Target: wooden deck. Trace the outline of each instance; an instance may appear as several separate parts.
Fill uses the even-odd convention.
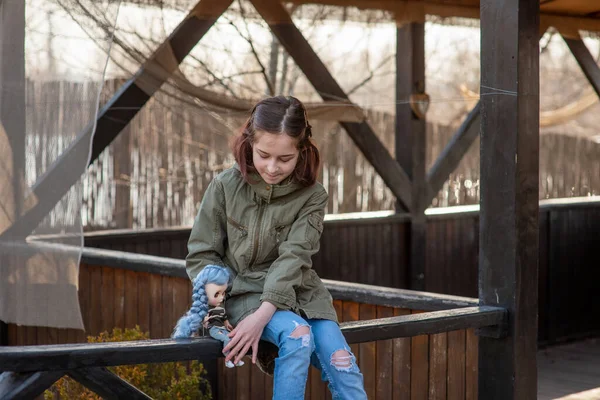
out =
[[[595,338],[563,345],[551,347],[538,351],[538,400],[560,399],[565,400],[600,400],[600,338]]]

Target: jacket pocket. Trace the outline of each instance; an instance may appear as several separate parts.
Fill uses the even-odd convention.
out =
[[[305,239],[314,247],[318,245],[321,235],[323,231],[323,216],[319,213],[313,213],[308,216],[308,225],[306,229]]]
[[[291,223],[279,223],[269,229],[268,241],[264,244],[269,247],[268,255],[265,260],[268,261],[276,259],[279,255],[279,246],[286,240],[291,229]]]

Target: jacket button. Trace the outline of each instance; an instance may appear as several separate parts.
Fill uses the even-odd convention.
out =
[[[271,186],[269,185],[268,186],[267,184],[266,189],[268,192],[271,188]]]

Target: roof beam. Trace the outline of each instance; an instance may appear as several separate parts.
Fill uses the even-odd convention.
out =
[[[426,15],[436,15],[442,17],[456,17],[480,19],[480,9],[476,6],[471,6],[439,3],[430,0],[421,2],[402,0],[290,0],[289,2],[297,5],[308,4],[330,5],[343,7],[352,6],[361,9],[372,9],[389,11],[395,13],[397,21],[408,22],[423,22]],[[540,26],[545,27],[551,26],[561,29],[593,31],[600,31],[600,19],[582,16],[565,15],[550,13],[545,13],[542,8],[540,15]]]
[[[38,202],[8,229],[0,235],[0,240],[10,238],[14,240],[24,238],[31,233],[81,176],[82,168],[86,162],[90,165],[130,122],[152,96],[176,69],[183,60],[229,6],[233,0],[202,0],[196,6],[132,77],[99,112],[97,118],[87,126],[31,189]]]
[[[267,23],[279,41],[296,63],[324,101],[330,100],[351,102],[346,94],[339,85],[291,19],[290,15],[278,0],[251,0],[257,11]],[[388,151],[377,137],[368,123],[364,122],[340,122],[341,126],[345,129],[353,141],[393,193],[406,209],[410,210],[412,205],[412,185],[409,177],[400,165],[393,159]]]

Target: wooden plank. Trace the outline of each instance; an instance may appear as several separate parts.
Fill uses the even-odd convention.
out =
[[[85,386],[92,391],[107,399],[133,399],[152,400],[150,397],[121,378],[117,375],[105,368],[100,367],[96,368],[83,368],[72,370],[68,372],[69,376]]]
[[[114,288],[113,292],[114,296],[114,327],[116,328],[125,329],[125,290],[126,292],[125,279],[126,271],[122,269],[115,268],[114,279]],[[149,296],[148,301],[151,301],[153,293],[149,290],[144,295]]]
[[[290,15],[278,0],[251,0],[257,11],[268,24],[271,30],[319,94],[325,100],[344,101],[351,102],[347,96],[291,19]],[[339,122],[365,157],[371,164],[397,198],[409,210],[412,203],[411,188],[411,182],[406,173],[390,155],[367,122],[356,123],[348,122]]]
[[[20,373],[8,372],[4,372],[0,374],[0,398],[4,400],[32,399],[40,395],[65,374],[61,371],[45,371],[43,372]]]
[[[342,306],[343,312],[342,324],[347,323],[354,322],[359,320],[359,305],[360,304],[348,301],[344,301]],[[355,344],[349,343],[352,352],[355,356],[357,358],[357,362],[360,363],[360,358],[359,345]]]
[[[115,284],[114,273],[115,269],[107,267],[103,267],[101,270],[101,281],[97,283],[100,284],[100,300],[102,304],[101,311],[101,325],[104,330],[110,331],[115,327],[114,318],[115,303],[114,294]]]
[[[376,397],[377,371],[377,358],[376,343],[371,341],[369,342],[364,342],[359,345],[359,366],[364,378],[364,386],[367,397],[372,399]],[[359,304],[359,316],[360,320],[375,320],[377,317],[377,311],[376,306],[365,304]]]
[[[170,337],[174,326],[181,315],[175,315],[173,312],[173,290],[174,278],[166,276],[163,276],[161,282],[162,300],[161,304],[162,312],[162,330],[161,337],[164,338]]]
[[[478,339],[473,329],[466,329],[466,363],[465,376],[466,380],[465,384],[466,392],[465,400],[472,400],[479,399],[478,385],[479,381],[478,376],[479,376],[478,357],[479,350],[478,349]]]
[[[137,324],[139,325],[142,332],[150,332],[150,315],[152,311],[151,306],[151,300],[149,296],[150,290],[150,281],[151,277],[150,274],[144,273],[137,273],[137,282],[138,286],[137,295]],[[187,296],[187,291],[182,297],[188,299],[192,298]],[[183,281],[186,283],[189,285],[189,281]]]
[[[411,338],[411,400],[427,400],[429,389],[429,335],[419,335]],[[411,315],[418,315],[422,312],[413,310]]]
[[[428,399],[433,400],[447,400],[447,378],[449,370],[448,369],[448,333],[444,332],[439,334],[430,335],[429,348],[429,394]]]
[[[237,395],[236,400],[251,400],[252,396],[251,390],[250,373],[250,364],[246,362],[244,366],[234,368],[236,377],[235,382]]]
[[[410,376],[411,372],[411,338],[399,338],[397,339],[393,339],[393,373],[392,382],[394,390],[392,400],[402,400],[410,398],[411,388]],[[409,315],[411,310],[397,308],[394,311],[394,316]]]
[[[163,322],[162,311],[162,279],[165,277],[155,274],[150,274],[150,289],[149,293],[150,301],[150,305],[152,312],[150,315],[150,338],[157,339],[162,337]],[[169,334],[170,337],[171,332]]]
[[[101,286],[102,274],[102,267],[89,267],[89,326],[87,327],[89,335],[94,336],[98,335],[103,329],[101,316],[102,314]]]
[[[466,335],[465,330],[457,330],[455,331],[448,332],[448,361],[447,384],[447,400],[465,400],[466,366]]]
[[[99,155],[129,123],[152,96],[171,75],[182,61],[216,21],[219,16],[230,6],[232,0],[201,0],[133,76],[99,112],[96,121],[92,121],[78,136],[76,140],[65,150],[63,154],[33,186],[33,193],[40,201],[30,209],[14,224],[0,235],[1,240],[11,237],[25,237],[32,232],[42,219],[52,210],[55,205],[80,177],[87,162],[92,163]],[[92,139],[91,156],[89,150]]]
[[[394,346],[393,339],[389,339],[376,342],[377,349],[376,350],[376,399],[392,399],[392,395],[394,390],[392,376],[393,378],[393,354]],[[385,318],[394,316],[394,308],[378,306],[376,318]]]
[[[427,174],[427,192],[424,199],[424,204],[429,205],[433,199],[441,189],[451,173],[457,168],[460,162],[480,133],[480,102],[478,102],[474,108],[467,114],[467,116],[448,143],[444,148]]]
[[[138,274],[132,271],[126,271],[125,276],[125,314],[124,316],[125,328],[132,329],[138,324],[138,317],[137,313],[138,309]],[[169,320],[162,321],[165,325],[169,324]],[[163,277],[163,279],[172,279],[168,277]]]
[[[506,307],[510,314],[507,338],[479,337],[479,398],[496,399],[536,398],[537,390],[536,352],[537,348],[538,223],[539,198],[539,0],[513,0],[500,3],[493,0],[481,0],[481,7],[481,173],[479,290],[480,304]]]

